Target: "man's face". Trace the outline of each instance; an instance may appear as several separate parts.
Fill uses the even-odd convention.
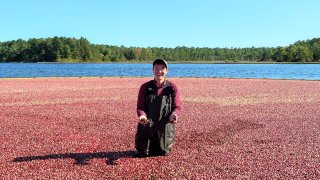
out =
[[[157,80],[162,80],[164,79],[166,74],[167,74],[167,69],[165,65],[161,64],[155,64],[153,68],[154,78]]]

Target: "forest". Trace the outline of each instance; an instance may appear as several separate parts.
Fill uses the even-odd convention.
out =
[[[298,41],[287,46],[271,47],[226,48],[192,47],[179,46],[174,48],[160,47],[132,47],[92,44],[86,38],[82,37],[78,39],[66,37],[54,37],[52,38],[34,38],[27,40],[18,39],[10,41],[0,42],[0,62],[145,62],[150,61],[156,58],[162,58],[172,62],[205,62],[209,63],[222,62],[246,62],[250,63],[259,62],[277,62],[308,63],[320,63],[320,38],[316,38],[309,40]]]

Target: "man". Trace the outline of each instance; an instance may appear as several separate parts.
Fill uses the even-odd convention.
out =
[[[153,70],[154,80],[149,81],[141,85],[138,96],[137,104],[138,126],[135,141],[135,145],[137,152],[136,156],[141,157],[149,156],[166,155],[170,154],[175,138],[175,125],[178,121],[178,116],[180,115],[181,107],[180,93],[178,87],[172,82],[165,79],[166,75],[168,72],[168,65],[166,61],[162,59],[156,59],[153,63]]]

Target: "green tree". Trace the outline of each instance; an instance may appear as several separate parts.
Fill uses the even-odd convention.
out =
[[[133,49],[126,49],[124,53],[124,58],[125,56],[126,60],[132,60],[136,59],[136,55]]]
[[[145,60],[144,61],[155,59],[153,57],[151,48],[143,48],[141,51],[141,60]]]
[[[311,62],[313,58],[313,55],[309,48],[304,46],[298,46],[297,49],[297,51],[294,58],[296,62]]]
[[[320,61],[320,41],[315,41],[317,42],[313,42],[312,45],[313,59],[313,61],[318,62]]]
[[[285,47],[278,47],[274,55],[273,56],[273,60],[277,61],[278,62],[284,62],[287,58],[287,52]]]
[[[92,58],[92,56],[90,44],[88,40],[86,38],[82,37],[81,37],[79,41],[80,45],[80,58],[85,61],[91,60]]]

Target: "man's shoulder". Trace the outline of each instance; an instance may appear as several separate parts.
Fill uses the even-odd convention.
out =
[[[169,84],[169,86],[170,86],[175,89],[179,88],[178,87],[177,84],[176,84],[170,80],[168,80]]]
[[[174,93],[178,93],[179,91],[178,85],[171,81],[172,80],[167,80],[169,81],[169,85],[168,85],[170,88],[170,90],[171,88]]]
[[[153,84],[153,80],[150,80],[146,82],[141,85],[142,86],[149,86],[152,82]]]
[[[142,89],[146,89],[152,85],[150,84],[154,81],[153,80],[149,80],[151,81],[148,81],[142,84],[140,88]]]

